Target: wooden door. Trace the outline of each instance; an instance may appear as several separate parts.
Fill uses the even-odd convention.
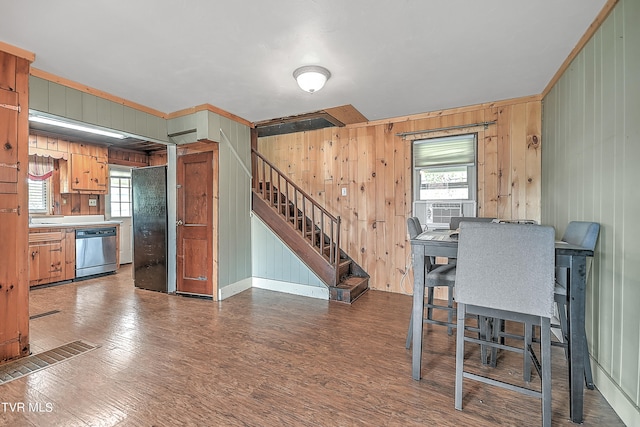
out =
[[[177,292],[183,293],[213,296],[214,284],[217,285],[217,279],[214,275],[213,265],[215,260],[213,232],[214,204],[214,177],[216,177],[213,151],[193,154],[186,154],[178,157],[177,172]]]
[[[4,52],[0,45],[0,236],[2,240],[0,247],[0,362],[29,354],[29,330],[28,243],[28,189],[27,185],[28,145],[28,99],[29,59]]]

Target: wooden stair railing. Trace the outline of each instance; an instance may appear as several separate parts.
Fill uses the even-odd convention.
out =
[[[340,281],[351,261],[341,257],[340,238],[340,217],[331,214],[258,152],[252,149],[253,159],[253,193],[257,195],[273,209],[277,211],[302,237],[306,239],[318,254],[323,257],[330,267],[333,273],[322,278],[328,286],[336,286]]]

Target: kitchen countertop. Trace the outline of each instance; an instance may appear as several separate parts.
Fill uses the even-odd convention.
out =
[[[29,224],[29,229],[42,228],[75,228],[90,227],[103,226],[114,225],[118,225],[122,224],[122,221],[112,220],[107,220],[103,221],[85,222],[80,222],[72,223],[74,222],[56,223],[41,223]]]

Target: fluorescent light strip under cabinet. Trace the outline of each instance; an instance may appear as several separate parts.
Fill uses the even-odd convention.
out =
[[[122,134],[117,133],[99,129],[88,127],[67,122],[64,122],[48,118],[39,116],[30,116],[29,119],[30,121],[56,126],[76,130],[95,134],[109,137],[119,139],[123,139],[127,137]]]

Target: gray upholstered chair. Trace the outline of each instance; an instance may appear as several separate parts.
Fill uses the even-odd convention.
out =
[[[499,386],[531,396],[541,398],[543,426],[551,426],[551,332],[550,322],[553,315],[554,294],[555,236],[553,227],[518,224],[502,224],[471,222],[462,222],[460,230],[456,278],[457,330],[455,408],[461,410],[463,398],[463,378],[470,379]],[[464,370],[465,341],[526,354],[530,351],[531,347],[518,348],[501,344],[491,339],[478,339],[465,336],[465,317],[467,313],[487,317],[540,325],[541,333],[540,367],[537,358],[531,356],[542,379],[541,392],[521,386],[496,381]],[[525,335],[532,333],[530,328],[525,328]],[[523,377],[531,376],[525,371]]]
[[[407,219],[408,232],[411,239],[417,236],[423,232],[423,229],[421,224],[418,218],[416,217],[411,217]]]
[[[425,259],[425,284],[427,299],[425,306],[427,313],[423,320],[424,323],[447,326],[450,336],[455,325],[454,321],[455,309],[453,306],[453,287],[455,283],[455,275],[456,267],[452,264],[435,264],[431,258]],[[434,287],[448,286],[448,301],[446,306],[434,304]],[[409,236],[411,240],[423,231],[418,218],[409,217],[407,221]],[[433,309],[447,310],[448,321],[444,322],[434,319],[433,314]],[[412,341],[413,324],[413,312],[410,318],[406,341],[406,348],[409,349]]]
[[[571,244],[594,250],[597,242],[600,227],[599,223],[591,222],[573,221],[568,224],[561,241]],[[563,342],[566,351],[569,336],[568,331],[566,312],[567,306],[567,287],[569,279],[567,268],[558,267],[556,270],[556,282],[554,299],[555,299]],[[594,389],[588,348],[585,351],[585,358],[584,362],[585,370],[585,381],[588,388]],[[587,342],[585,336],[585,343]]]
[[[490,222],[494,221],[495,218],[478,217],[451,217],[449,228],[451,230],[455,230],[459,228],[462,221],[469,222]]]

